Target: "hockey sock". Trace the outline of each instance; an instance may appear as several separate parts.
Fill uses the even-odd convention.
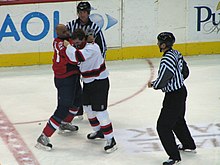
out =
[[[107,110],[99,112],[96,113],[97,118],[100,123],[101,127],[101,129],[106,139],[111,139],[113,136],[113,129],[112,124],[109,118],[109,116]]]
[[[90,124],[94,131],[99,131],[100,129],[100,124],[96,117],[92,118],[88,118]]]
[[[88,121],[89,119],[90,124],[94,131],[99,131],[100,129],[100,124],[97,118],[96,117],[96,113],[92,111],[91,105],[87,105],[89,106],[83,106],[83,108],[85,111],[87,115]]]
[[[48,121],[44,129],[43,128],[43,133],[46,135],[44,136],[51,137],[52,135],[56,130],[59,126],[61,122],[61,120],[60,120],[54,116],[52,116]]]
[[[78,111],[78,108],[71,108],[70,107],[69,112],[67,116],[63,121],[69,123],[71,122],[76,115]]]
[[[107,124],[109,125],[105,125],[101,126],[101,129],[106,139],[111,139],[113,136],[113,132],[112,123]]]

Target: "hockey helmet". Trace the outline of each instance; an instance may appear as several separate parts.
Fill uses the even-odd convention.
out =
[[[172,47],[175,42],[175,38],[173,34],[170,32],[161,32],[157,37],[158,42],[159,40],[160,45],[164,43],[165,43],[167,47]]]
[[[77,6],[77,11],[79,14],[79,11],[87,11],[90,15],[91,7],[91,6],[89,2],[80,2]]]

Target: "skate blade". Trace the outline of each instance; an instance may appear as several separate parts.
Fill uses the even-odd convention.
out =
[[[104,151],[109,154],[117,150],[118,149],[117,146],[113,146],[113,147],[107,150]]]
[[[43,144],[37,143],[35,146],[35,148],[46,151],[51,151],[52,149],[52,147],[41,145]]]
[[[185,149],[184,152],[191,153],[197,153],[197,151],[195,150]]]
[[[70,136],[75,134],[79,131],[76,131],[78,130],[74,131],[60,130],[58,132],[59,135],[66,136]]]
[[[104,138],[98,138],[90,139],[86,138],[90,141],[105,141],[107,140],[103,137]]]

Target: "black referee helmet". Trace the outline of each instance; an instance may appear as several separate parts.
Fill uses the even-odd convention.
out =
[[[79,14],[79,11],[87,11],[88,13],[89,14],[90,14],[91,8],[91,6],[89,2],[80,2],[77,6],[77,11]]]
[[[165,43],[167,47],[172,47],[175,41],[175,39],[174,35],[170,32],[161,32],[157,37],[158,42],[159,40],[160,45],[164,43]]]

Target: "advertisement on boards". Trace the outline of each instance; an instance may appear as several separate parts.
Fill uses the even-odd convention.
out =
[[[198,1],[193,0],[189,0],[189,6],[188,4],[189,9],[189,13],[188,20],[189,24],[188,31],[189,35],[188,36],[188,41],[190,42],[203,41],[219,41],[220,37],[220,0],[196,0]]]
[[[59,2],[57,3],[49,3],[14,5],[6,5],[0,6],[1,13],[0,14],[0,54],[26,53],[33,52],[48,52],[52,51],[52,42],[54,37],[56,37],[55,30],[56,24],[61,23],[66,24],[67,22],[77,18],[76,6],[78,2]],[[91,19],[99,25],[103,32],[107,42],[107,47],[120,47],[121,43],[120,33],[121,33],[120,29],[121,27],[120,22],[121,16],[120,12],[121,2],[117,0],[112,0],[111,2],[105,1],[105,3],[100,3],[101,0],[91,2],[92,10],[90,16]]]
[[[75,1],[73,0],[0,0],[0,5],[7,5],[22,4],[37,3],[41,3],[54,2],[54,3],[58,2],[71,1]]]

